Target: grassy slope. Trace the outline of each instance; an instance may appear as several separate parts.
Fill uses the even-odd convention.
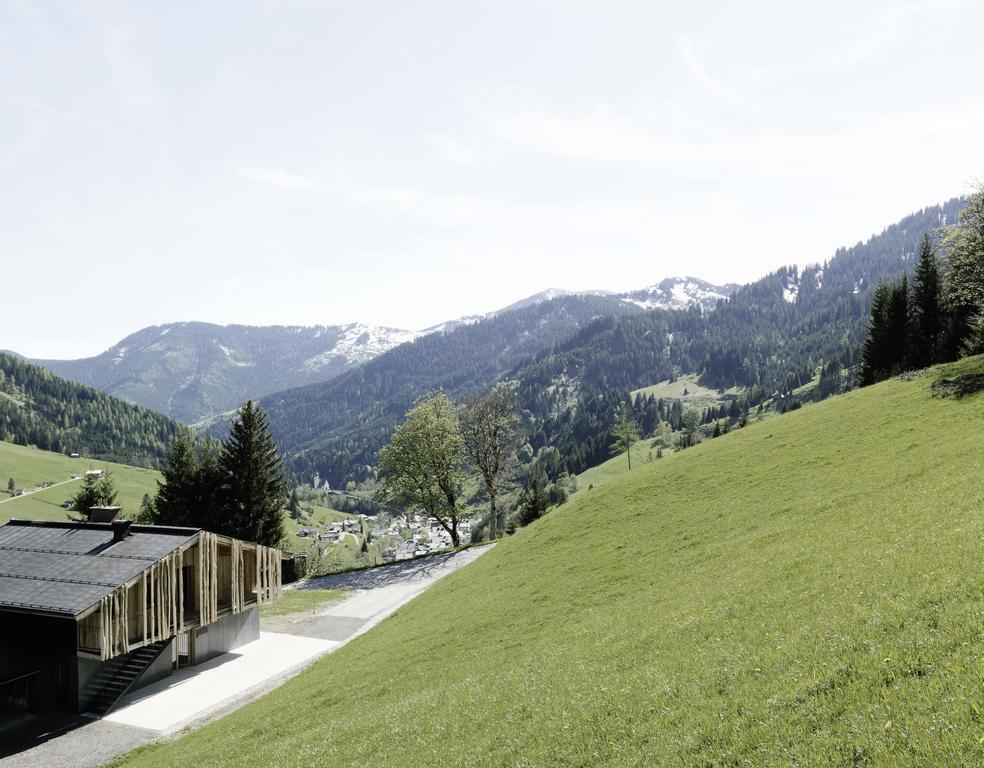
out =
[[[626,454],[622,452],[615,455],[603,463],[590,468],[577,475],[577,487],[578,491],[587,489],[591,486],[598,486],[628,473],[629,469]],[[655,456],[656,450],[651,448],[654,439],[650,437],[636,442],[632,448],[632,472],[647,462],[650,452]],[[664,456],[668,454],[670,450],[664,450]]]
[[[981,690],[984,563],[984,394],[953,402],[930,399],[926,376],[910,382],[893,381],[810,406],[640,467],[627,477],[583,493],[433,588],[375,628],[261,700],[180,740],[148,748],[124,761],[126,765],[434,765],[569,766],[620,765],[980,765],[984,760],[984,694]],[[294,711],[318,712],[318,718],[284,718]],[[961,367],[984,369],[980,357]]]
[[[265,604],[260,607],[261,616],[274,617],[302,613],[309,614],[318,612],[326,607],[330,603],[337,602],[345,595],[345,591],[340,589],[320,589],[307,588],[303,589],[285,589],[280,598],[276,602]]]
[[[97,468],[109,471],[113,477],[125,515],[136,513],[144,493],[154,494],[160,473],[153,470],[89,459],[72,459],[62,454],[20,446],[0,440],[0,485],[4,491],[0,495],[0,525],[12,518],[66,521],[66,511],[59,506],[63,500],[73,497],[81,486],[81,480],[6,501],[9,497],[5,491],[8,478],[13,477],[18,487],[29,488],[46,481],[57,482],[68,480],[71,474],[83,474],[87,469]]]
[[[691,406],[702,408],[719,404],[720,399],[716,390],[705,387],[698,383],[698,376],[694,374],[680,375],[674,382],[666,380],[653,385],[635,390],[630,394],[634,396],[643,395],[653,395],[658,398],[682,400],[685,408]],[[741,390],[739,387],[726,390],[726,394],[739,394]],[[687,394],[683,395],[686,389]]]

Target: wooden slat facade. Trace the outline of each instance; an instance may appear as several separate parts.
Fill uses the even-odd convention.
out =
[[[145,645],[176,636],[191,629],[206,626],[231,613],[238,614],[253,606],[272,602],[281,595],[281,553],[278,549],[250,543],[208,532],[202,530],[190,543],[169,553],[149,566],[139,577],[119,587],[101,600],[98,609],[78,621],[78,648],[97,655],[105,661]]]

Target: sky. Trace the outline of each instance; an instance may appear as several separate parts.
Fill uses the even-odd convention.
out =
[[[784,264],[819,262],[920,208],[966,193],[984,176],[983,3],[967,2],[683,3],[558,0],[434,1],[61,2],[0,0],[0,346],[36,358],[72,358],[96,354],[143,326],[186,320],[265,325],[361,322],[413,329],[502,306],[546,288],[630,290],[676,275],[694,275],[716,283],[750,281]]]

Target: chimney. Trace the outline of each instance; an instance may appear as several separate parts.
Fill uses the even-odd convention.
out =
[[[130,534],[131,521],[123,519],[116,519],[111,522],[111,524],[113,535],[113,543],[117,543],[126,539]]]
[[[111,522],[117,518],[121,511],[121,507],[117,506],[94,506],[89,509],[87,517],[89,522],[103,522],[101,523]]]

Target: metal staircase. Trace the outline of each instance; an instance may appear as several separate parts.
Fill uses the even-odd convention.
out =
[[[170,645],[174,638],[170,638],[140,648],[105,662],[94,676],[85,685],[82,689],[80,698],[86,705],[87,714],[101,716],[107,714],[131,688],[136,681]]]

